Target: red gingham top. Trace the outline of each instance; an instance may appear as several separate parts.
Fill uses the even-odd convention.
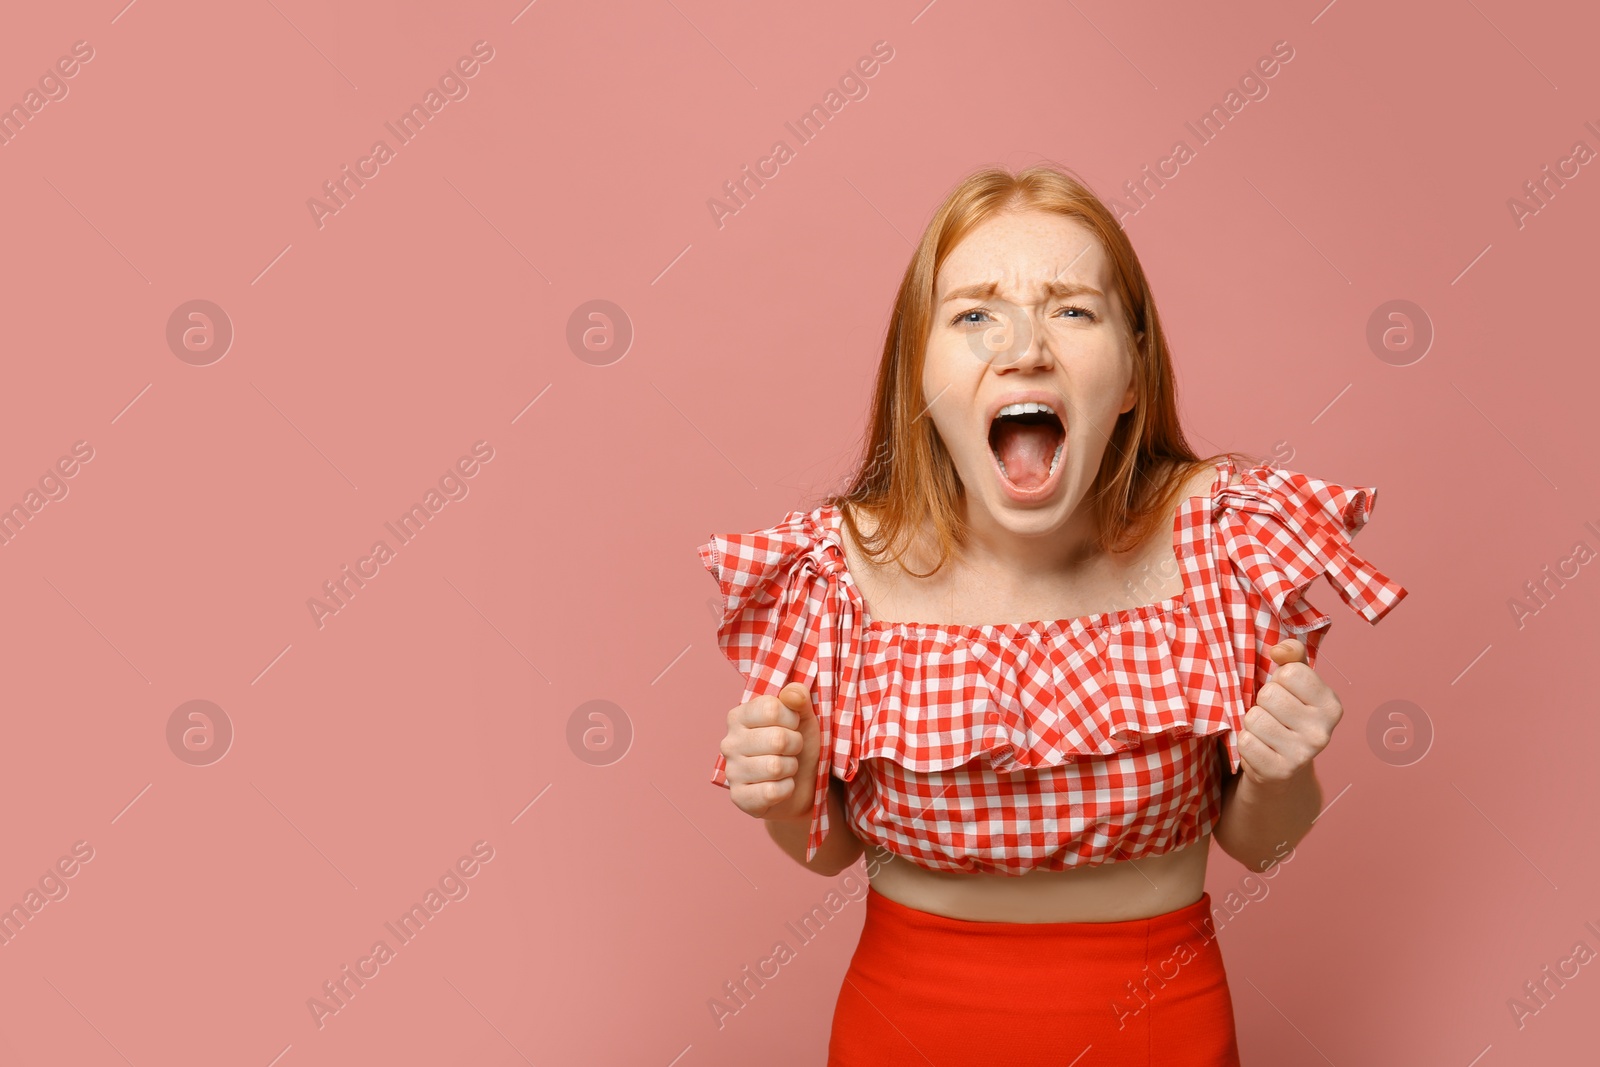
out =
[[[1353,552],[1350,542],[1373,512],[1376,487],[1345,487],[1262,463],[1231,484],[1233,463],[1223,460],[1209,494],[1183,501],[1174,522],[1174,545],[1185,593],[1164,601],[1064,620],[966,626],[872,620],[846,567],[838,507],[790,512],[777,526],[747,534],[717,535],[697,550],[723,594],[719,647],[747,680],[741,703],[797,680],[807,683],[820,728],[820,751],[806,859],[812,859],[828,831],[828,775],[844,780],[848,823],[858,836],[928,868],[1016,875],[1037,868],[1056,870],[1159,854],[1188,845],[1213,828],[1221,813],[1222,767],[1216,736],[1222,735],[1231,771],[1241,766],[1235,733],[1274,666],[1266,649],[1289,635],[1304,640],[1311,665],[1332,620],[1303,598],[1317,576],[1326,575],[1344,603],[1375,624],[1408,593]],[[724,758],[718,753],[710,781],[727,788]]]

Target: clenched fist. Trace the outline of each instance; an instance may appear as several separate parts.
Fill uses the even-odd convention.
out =
[[[719,748],[725,760],[725,775],[734,804],[750,816],[772,820],[810,820],[813,813],[814,793],[820,746],[819,725],[805,685],[792,681],[775,696],[758,696],[732,709],[728,715],[729,729]]]

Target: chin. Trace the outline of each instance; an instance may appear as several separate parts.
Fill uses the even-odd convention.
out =
[[[1066,475],[1058,471],[1052,484],[1047,485],[1044,492],[1032,495],[1029,499],[1019,500],[1002,486],[996,474],[987,474],[991,483],[979,497],[980,503],[997,524],[1011,532],[1021,535],[1043,534],[1059,529],[1065,517],[1064,507],[1068,496]]]

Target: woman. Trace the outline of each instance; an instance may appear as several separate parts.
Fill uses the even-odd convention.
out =
[[[1017,173],[985,168],[959,184],[935,213],[904,275],[883,353],[866,453],[849,490],[761,532],[715,537],[699,551],[724,596],[720,646],[748,679],[744,701],[732,710],[712,778],[796,860],[817,873],[838,874],[871,848],[865,928],[835,1005],[829,1064],[902,1064],[1238,1064],[1231,999],[1203,885],[1211,840],[1250,870],[1266,870],[1306,835],[1323,802],[1313,766],[1342,710],[1311,664],[1330,621],[1300,595],[1322,574],[1371,623],[1380,620],[1407,592],[1354,554],[1349,542],[1373,509],[1375,489],[1330,484],[1285,469],[1193,454],[1178,423],[1173,373],[1160,321],[1137,257],[1108,209],[1069,172],[1042,165]]]

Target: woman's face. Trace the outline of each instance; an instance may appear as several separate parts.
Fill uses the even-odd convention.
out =
[[[1110,265],[1097,239],[1081,224],[1050,212],[1005,212],[978,226],[949,254],[936,277],[932,321],[923,376],[924,402],[966,488],[969,521],[982,530],[998,525],[1016,534],[1041,534],[1064,529],[1094,479],[1118,416],[1134,405],[1133,355],[1125,342],[1124,311],[1112,293]],[[1016,404],[1046,404],[1048,414]]]

